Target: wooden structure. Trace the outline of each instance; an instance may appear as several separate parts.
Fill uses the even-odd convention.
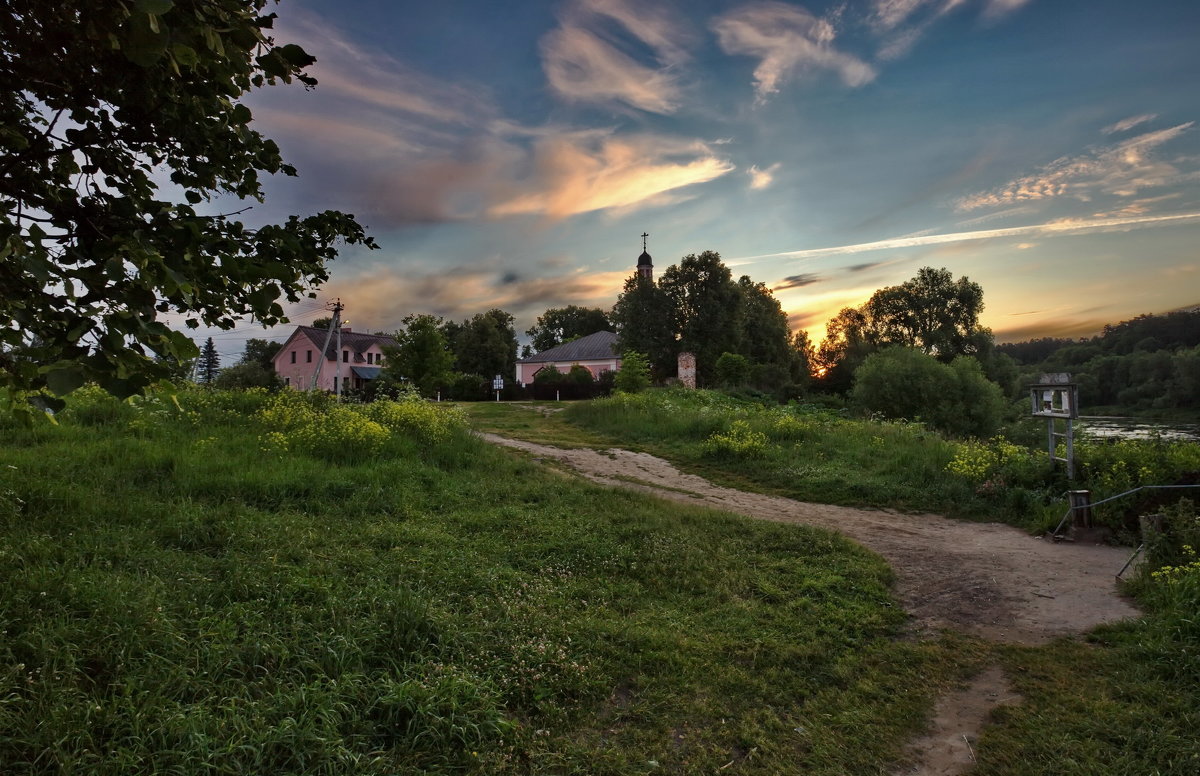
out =
[[[1078,416],[1078,385],[1072,381],[1069,373],[1048,373],[1042,375],[1038,383],[1030,386],[1032,416],[1046,418],[1047,424],[1048,452],[1052,463],[1061,461],[1065,465],[1068,479],[1074,479],[1074,431],[1073,422]],[[1064,444],[1064,456],[1058,456],[1058,443],[1061,439]],[[1060,433],[1058,423],[1059,419],[1065,422],[1065,428]]]

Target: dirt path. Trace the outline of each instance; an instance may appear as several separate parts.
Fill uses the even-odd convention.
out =
[[[717,486],[698,476],[681,472],[668,462],[649,454],[618,450],[561,449],[484,433],[487,441],[562,462],[593,482],[644,491],[671,500],[710,506],[766,520],[809,525],[835,530],[877,552],[889,562],[897,575],[897,594],[920,628],[932,630],[948,627],[998,642],[1040,644],[1058,636],[1079,634],[1099,624],[1136,616],[1138,612],[1117,591],[1115,575],[1128,557],[1128,550],[1106,546],[1049,542],[1002,524],[962,522],[931,514],[912,514],[807,503]]]
[[[606,485],[635,489],[680,502],[705,505],[761,519],[832,529],[883,555],[897,575],[896,592],[920,631],[950,628],[998,642],[1033,645],[1086,631],[1099,624],[1136,616],[1139,612],[1117,592],[1115,577],[1129,555],[1127,550],[1097,545],[1057,543],[1036,538],[1003,524],[962,522],[931,514],[910,514],[807,503],[720,487],[698,476],[682,473],[668,462],[648,454],[619,450],[563,449],[483,433],[490,442],[563,463],[589,480]],[[996,705],[1020,703],[999,666],[991,666],[959,690],[941,697],[926,734],[909,745],[908,756],[914,764],[894,776],[956,776],[970,770],[976,759],[974,743]]]

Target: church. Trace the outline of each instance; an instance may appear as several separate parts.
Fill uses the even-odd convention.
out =
[[[621,366],[621,357],[617,349],[617,336],[614,332],[600,331],[560,345],[517,361],[515,378],[520,385],[527,385],[532,383],[537,373],[551,367],[562,373],[568,372],[574,365],[585,366],[597,380],[604,371],[617,372]],[[653,281],[653,263],[646,246],[647,233],[642,233],[643,250],[638,258],[636,270],[640,277]]]

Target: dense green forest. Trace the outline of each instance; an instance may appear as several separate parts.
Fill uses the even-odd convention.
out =
[[[998,345],[997,349],[1018,362],[1027,383],[1043,372],[1069,372],[1080,385],[1080,402],[1085,412],[1094,414],[1113,413],[1125,414],[1200,415],[1200,308],[1157,315],[1142,315],[1104,328],[1098,336],[1078,340],[1048,338]]]

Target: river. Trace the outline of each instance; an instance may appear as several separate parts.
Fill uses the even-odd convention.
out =
[[[1200,424],[1172,423],[1134,418],[1110,416],[1081,416],[1078,420],[1080,437],[1094,439],[1138,439],[1145,440],[1157,438],[1167,441],[1179,441],[1200,442]]]

